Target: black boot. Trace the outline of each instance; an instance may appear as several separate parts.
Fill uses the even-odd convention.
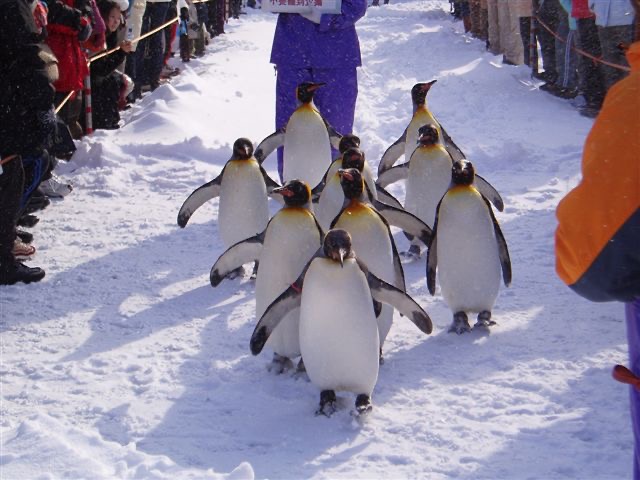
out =
[[[23,243],[28,244],[32,243],[33,239],[33,235],[29,232],[20,229],[16,229],[16,234],[17,236]]]
[[[40,281],[45,275],[45,271],[38,267],[31,268],[16,260],[14,263],[7,266],[0,267],[0,285],[12,285],[18,282],[22,282],[26,284]]]

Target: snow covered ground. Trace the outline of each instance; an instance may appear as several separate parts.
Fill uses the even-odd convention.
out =
[[[504,66],[450,19],[446,0],[393,0],[391,5],[370,9],[358,24],[363,56],[355,128],[371,166],[401,133],[411,114],[410,89],[415,82],[438,78],[428,97],[431,109],[476,167],[502,194],[507,208],[497,215],[509,244],[513,267],[513,286],[502,289],[493,316],[498,323],[488,335],[446,333],[452,317],[438,292],[433,298],[426,289],[424,259],[405,266],[408,291],[432,317],[435,331],[428,338],[398,314],[385,346],[385,359],[373,397],[374,410],[362,424],[349,415],[354,397],[339,392],[340,410],[330,418],[314,416],[320,392],[304,378],[267,373],[270,351],[253,358],[248,341],[254,326],[254,283],[247,277],[210,287],[208,270],[224,249],[217,231],[217,199],[200,208],[183,231],[176,224],[177,210],[192,190],[220,173],[235,139],[244,135],[257,142],[273,131],[275,75],[268,59],[276,16],[252,10],[227,26],[227,34],[212,41],[206,56],[187,65],[182,74],[146,97],[124,115],[125,126],[118,131],[99,131],[80,142],[74,159],[59,170],[76,185],[72,194],[43,211],[34,232],[39,254],[30,264],[45,267],[48,276],[41,283],[0,288],[1,367],[0,478],[7,479],[350,478],[501,479],[629,479],[632,451],[627,388],[611,380],[611,365],[627,361],[622,305],[590,303],[573,294],[554,274],[553,239],[556,203],[578,181],[581,148],[592,121],[579,116],[573,106],[527,85],[528,68]],[[399,231],[395,236],[401,251],[409,245]],[[404,184],[392,185],[391,192],[403,198]],[[276,178],[274,156],[264,166]]]

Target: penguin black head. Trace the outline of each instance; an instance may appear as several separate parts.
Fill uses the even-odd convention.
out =
[[[326,257],[339,262],[343,267],[345,258],[351,258],[355,256],[352,250],[352,243],[350,234],[346,230],[340,229],[333,229],[328,231],[324,238],[323,245],[323,251]]]
[[[314,92],[319,88],[325,85],[325,83],[320,83],[304,82],[299,84],[296,90],[296,95],[298,100],[302,103],[309,103],[313,100]]]
[[[470,185],[474,182],[475,172],[472,163],[466,160],[458,160],[453,163],[452,170],[452,184],[457,185]]]
[[[246,138],[239,138],[234,142],[233,146],[233,150],[232,159],[237,159],[246,160],[252,157],[254,151],[252,142]]]
[[[357,148],[350,148],[343,152],[342,159],[342,168],[343,170],[354,168],[361,172],[364,168],[365,158],[363,152]]]
[[[360,171],[355,168],[350,168],[348,169],[339,169],[338,173],[340,176],[340,181],[344,194],[347,199],[356,199],[360,197],[364,190],[364,183]]]
[[[439,140],[439,134],[437,128],[434,124],[426,124],[418,129],[418,136],[419,134],[418,142],[420,146],[426,146],[435,145]]]
[[[418,83],[414,85],[411,91],[411,95],[414,106],[424,105],[426,101],[426,96],[428,92],[431,87],[437,80],[433,80],[429,82],[424,82]]]
[[[339,153],[343,153],[350,148],[359,148],[360,144],[360,138],[355,135],[351,134],[346,134],[340,139],[339,146]]]
[[[282,194],[286,206],[291,207],[300,207],[306,205],[309,201],[311,197],[311,192],[309,186],[304,182],[297,179],[287,181],[282,187],[273,189],[272,193]]]

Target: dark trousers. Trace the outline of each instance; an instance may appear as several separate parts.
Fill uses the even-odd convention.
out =
[[[16,224],[24,183],[24,172],[21,158],[17,157],[2,165],[3,172],[0,176],[0,268],[6,269],[15,262],[15,258],[12,252],[15,239],[16,239]]]
[[[164,57],[164,32],[160,31],[140,41],[137,45],[135,55],[136,79],[135,77],[136,90],[140,90],[142,86],[148,83],[153,88],[158,85]],[[145,12],[143,18],[141,32],[142,35],[156,28],[165,22],[170,2],[147,2]]]
[[[579,81],[581,90],[589,107],[600,108],[604,99],[605,91],[603,76],[599,63],[583,55],[580,55],[579,62]],[[598,33],[594,18],[587,18],[583,19],[577,19],[577,39],[578,47],[583,51],[597,58],[601,57],[601,51]]]
[[[631,24],[621,26],[603,27],[597,26],[602,53],[602,58],[611,63],[624,66],[629,66],[625,55],[622,49],[618,48],[618,44],[629,44],[633,41]],[[603,64],[601,64],[601,67],[607,92],[611,86],[629,74],[626,71]]]
[[[537,38],[540,44],[542,57],[543,68],[553,83],[557,77],[555,39],[552,33],[551,33],[541,25],[537,27]],[[557,32],[558,26],[558,17],[561,7],[557,0],[545,0],[541,2],[538,0],[534,0],[534,10],[540,21],[546,25],[552,32]]]
[[[522,41],[524,53],[524,64],[528,66],[533,68],[531,57],[531,17],[519,17],[520,33]],[[534,53],[534,63],[537,62],[537,44]]]

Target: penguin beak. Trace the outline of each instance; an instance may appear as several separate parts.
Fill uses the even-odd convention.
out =
[[[293,195],[293,192],[287,187],[282,186],[284,187],[273,188],[272,193],[280,194],[284,197],[289,197]]]
[[[435,79],[429,82],[426,82],[422,87],[422,91],[428,91],[431,87],[431,86],[437,82],[437,79]]]
[[[337,173],[341,176],[339,177],[343,177],[350,181],[353,181],[353,175],[350,174],[350,173],[343,169],[339,169]]]
[[[307,90],[312,92],[325,85],[327,84],[325,83],[314,83],[316,84],[312,84]]]
[[[344,266],[344,258],[346,254],[346,250],[344,248],[340,248],[338,251],[340,263],[342,269]]]

